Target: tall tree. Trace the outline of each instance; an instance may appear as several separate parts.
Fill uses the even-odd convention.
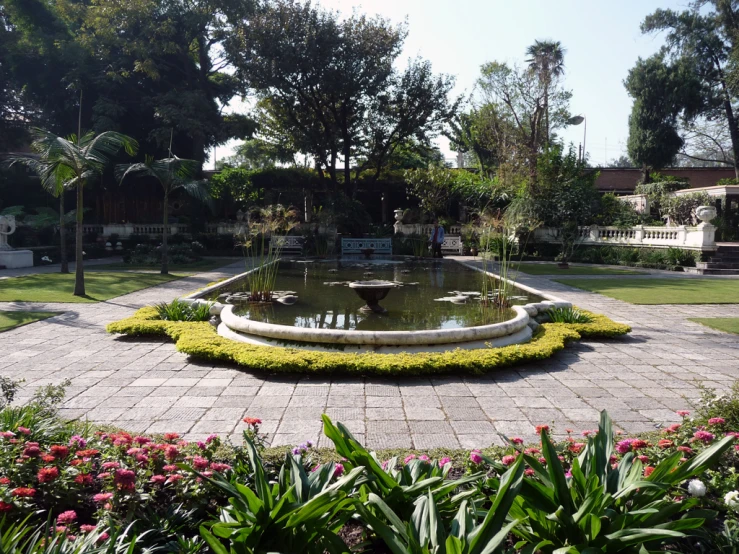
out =
[[[544,90],[545,134],[546,143],[549,144],[550,140],[549,107],[549,91],[554,81],[564,75],[565,66],[564,61],[565,50],[559,41],[542,41],[536,40],[533,45],[528,47],[526,53],[528,57],[526,61],[529,65],[530,70],[536,74],[543,86]]]
[[[140,178],[151,178],[155,180],[161,185],[164,194],[163,207],[163,227],[161,253],[162,257],[161,273],[167,275],[168,271],[169,203],[172,194],[179,190],[182,190],[193,197],[206,202],[210,200],[206,181],[195,180],[195,176],[200,169],[200,162],[193,160],[181,159],[174,156],[156,161],[151,157],[147,156],[145,162],[125,165],[116,165],[116,174],[121,184],[128,175]]]
[[[689,121],[702,106],[702,89],[700,81],[695,78],[693,66],[683,59],[671,64],[665,62],[664,55],[658,54],[645,60],[639,59],[635,67],[631,69],[624,83],[627,90],[634,102],[629,119],[629,136],[627,144],[629,157],[643,169],[643,182],[649,182],[651,170],[661,168],[672,163],[684,143],[678,131],[679,117]]]
[[[320,174],[326,173],[337,189],[340,175],[337,166],[341,158],[344,189],[350,195],[355,192],[351,174],[351,162],[361,156],[379,168],[398,146],[412,137],[428,140],[428,135],[437,132],[450,111],[446,95],[451,88],[451,78],[444,76],[433,76],[427,62],[413,60],[404,72],[399,72],[392,67],[400,53],[406,33],[405,26],[394,26],[382,18],[356,15],[343,19],[336,13],[296,0],[275,0],[264,4],[241,26],[228,44],[228,52],[238,70],[238,75],[256,89],[260,102],[260,131],[270,140],[282,136],[288,147],[313,157]]]
[[[499,157],[506,157],[518,168],[527,168],[530,185],[536,187],[537,160],[547,142],[546,117],[546,108],[550,113],[550,131],[565,127],[570,119],[569,104],[571,93],[552,81],[545,97],[545,90],[537,75],[528,69],[497,62],[490,62],[482,65],[482,74],[478,81],[479,96],[478,109],[485,119],[481,123],[489,149],[498,152]]]
[[[92,131],[81,136],[75,135],[66,138],[60,137],[48,131],[36,128],[32,132],[34,139],[31,147],[37,156],[25,156],[13,158],[12,163],[22,163],[38,174],[45,187],[50,190],[76,189],[77,202],[76,211],[76,266],[74,296],[85,296],[85,290],[83,260],[83,222],[84,202],[83,191],[86,184],[95,177],[100,175],[113,158],[122,148],[130,155],[134,155],[138,147],[137,142],[129,137],[115,132],[104,132],[96,136]]]
[[[737,52],[739,32],[739,13],[733,0],[707,0],[693,3],[690,8],[681,12],[661,9],[646,17],[641,27],[644,33],[665,32],[666,44],[665,51],[673,61],[680,60],[693,68],[694,74],[703,84],[704,105],[693,116],[704,116],[710,119],[723,118],[729,131],[733,153],[732,160],[737,179],[739,176],[739,124],[734,106],[736,95],[731,83],[732,77],[737,71],[732,63],[732,52]],[[707,9],[710,4],[714,9]]]

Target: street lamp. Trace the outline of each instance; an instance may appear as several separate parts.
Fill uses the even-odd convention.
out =
[[[580,162],[582,162],[584,158],[585,148],[586,135],[587,125],[585,116],[580,115],[570,118],[567,122],[568,124],[573,125],[579,125],[584,123],[583,145]]]

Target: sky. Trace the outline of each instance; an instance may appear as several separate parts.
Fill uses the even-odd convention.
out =
[[[628,118],[632,103],[622,84],[627,73],[639,57],[646,58],[658,51],[663,43],[662,35],[642,35],[639,27],[644,17],[658,8],[684,9],[688,0],[623,0],[616,2],[596,0],[321,0],[319,5],[349,15],[355,10],[372,15],[377,14],[399,23],[407,20],[408,33],[403,52],[397,62],[402,68],[411,57],[419,56],[430,60],[435,72],[453,75],[456,79],[454,95],[473,93],[481,64],[493,60],[524,64],[526,48],[536,40],[548,39],[560,41],[565,49],[565,87],[572,91],[571,113],[585,116],[587,125],[586,150],[592,165],[602,165],[626,153]],[[569,127],[561,134],[566,142],[582,143],[583,124]],[[445,138],[436,141],[450,162],[454,156]],[[217,157],[229,155],[233,148],[233,143],[219,149]]]

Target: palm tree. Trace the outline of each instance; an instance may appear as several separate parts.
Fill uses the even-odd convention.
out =
[[[550,136],[549,105],[549,90],[552,83],[555,79],[563,75],[565,70],[564,61],[565,50],[559,41],[551,41],[547,40],[543,41],[536,40],[533,45],[528,47],[526,53],[528,57],[526,61],[529,65],[530,70],[536,74],[539,80],[544,85],[544,96],[546,124],[546,137],[547,145],[549,144]]]
[[[35,157],[26,156],[12,159],[11,163],[20,162],[38,174],[45,188],[60,197],[60,213],[64,214],[63,199],[63,191],[73,189],[77,190],[76,225],[76,266],[74,296],[85,296],[85,290],[83,260],[83,189],[89,180],[101,174],[114,156],[123,148],[130,155],[135,155],[139,144],[132,138],[117,132],[109,131],[96,135],[91,131],[82,136],[74,135],[64,138],[42,129],[35,128],[31,130],[33,138],[32,150],[36,153]],[[63,233],[63,222],[60,221],[60,233]]]
[[[204,202],[210,202],[210,197],[206,181],[193,180],[201,164],[195,160],[181,159],[171,154],[168,158],[156,160],[148,155],[142,163],[119,165],[116,168],[116,175],[120,183],[129,175],[134,175],[138,177],[150,177],[156,179],[162,187],[164,192],[163,210],[162,257],[161,274],[168,274],[168,241],[169,199],[172,193],[178,190],[182,190],[194,197]]]

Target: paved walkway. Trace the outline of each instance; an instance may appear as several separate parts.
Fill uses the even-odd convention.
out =
[[[293,444],[320,437],[322,412],[345,424],[371,448],[408,447],[479,447],[501,442],[498,433],[535,440],[534,424],[553,423],[556,431],[590,429],[596,425],[599,410],[606,408],[618,425],[627,432],[646,431],[678,419],[674,410],[690,407],[688,400],[699,397],[698,384],[725,390],[739,375],[739,338],[689,322],[686,318],[739,316],[739,305],[696,305],[636,306],[556,283],[545,277],[520,276],[520,281],[569,300],[582,307],[632,325],[634,332],[623,340],[578,342],[549,360],[499,371],[484,377],[450,376],[426,379],[331,378],[250,373],[228,365],[190,360],[166,340],[118,338],[105,334],[105,323],[130,315],[138,307],[170,299],[242,270],[241,262],[220,270],[200,274],[96,304],[46,304],[0,303],[0,310],[39,309],[63,311],[63,315],[0,334],[0,375],[27,380],[20,399],[26,398],[39,386],[71,379],[62,415],[118,425],[135,432],[180,432],[192,440],[216,432],[240,442],[241,419],[247,415],[261,418],[272,445]]]

